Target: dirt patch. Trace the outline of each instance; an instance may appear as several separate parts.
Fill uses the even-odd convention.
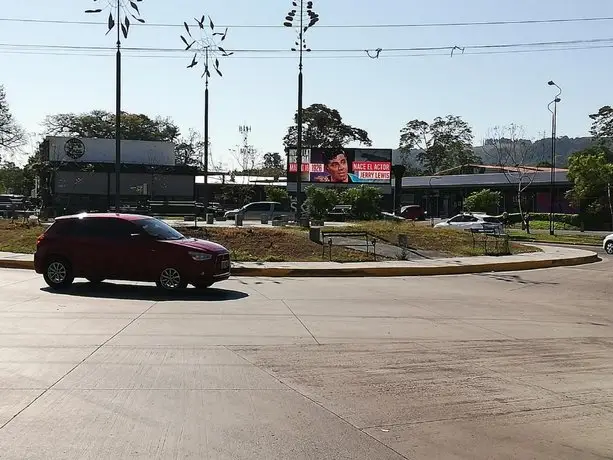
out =
[[[28,253],[33,254],[36,249],[36,239],[44,232],[45,227],[38,225],[31,225],[15,222],[8,220],[0,220],[0,252]]]

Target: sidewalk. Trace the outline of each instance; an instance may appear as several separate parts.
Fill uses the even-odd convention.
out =
[[[596,262],[600,260],[597,253],[586,250],[556,246],[534,245],[540,248],[542,252],[505,256],[488,256],[429,259],[406,261],[367,262],[355,263],[321,262],[292,262],[278,263],[232,262],[232,276],[259,277],[298,277],[349,276],[354,277],[389,276],[415,276],[461,274],[507,271],[514,271],[578,265]],[[0,252],[0,268],[33,269],[33,255]]]

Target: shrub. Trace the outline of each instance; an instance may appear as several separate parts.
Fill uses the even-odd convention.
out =
[[[484,212],[487,214],[494,214],[498,212],[499,205],[502,199],[502,193],[499,191],[493,191],[489,189],[484,189],[471,193],[464,201],[464,206],[467,211],[476,212]]]
[[[307,198],[306,203],[308,211],[311,217],[318,220],[324,220],[331,208],[338,204],[339,198],[338,194],[335,190],[324,187],[319,187],[311,186],[306,188],[306,192]]]
[[[580,227],[581,223],[580,215],[576,214],[566,214],[554,213],[553,218],[554,222],[562,223],[567,225],[576,227]],[[530,221],[549,221],[550,217],[549,213],[529,213]]]
[[[378,218],[380,215],[380,205],[382,194],[378,188],[370,186],[361,185],[361,186],[344,190],[340,194],[340,200],[342,204],[351,205],[352,209],[351,213],[353,218],[360,220],[372,220]]]

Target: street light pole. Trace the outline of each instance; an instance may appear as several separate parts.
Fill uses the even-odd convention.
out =
[[[292,2],[293,9],[289,11],[285,18],[284,27],[294,27],[294,20],[297,14],[299,14],[299,25],[298,38],[292,51],[299,51],[298,94],[297,133],[297,150],[296,155],[297,177],[296,175],[297,201],[296,220],[300,221],[302,210],[302,198],[301,194],[302,188],[302,156],[303,138],[302,134],[303,126],[303,51],[310,52],[311,50],[307,47],[305,38],[304,37],[307,31],[319,21],[319,15],[313,11],[313,2],[309,1],[299,0],[298,4],[296,0]],[[305,27],[305,15],[308,16],[308,23]]]
[[[115,129],[116,145],[115,168],[115,180],[116,184],[115,197],[115,208],[116,214],[120,212],[120,201],[121,196],[120,181],[121,159],[121,50],[120,52],[121,42],[120,27],[117,27],[117,36],[116,67],[116,110]],[[120,12],[121,2],[117,1],[117,18],[120,18]]]
[[[548,104],[548,109],[552,114],[552,135],[551,158],[550,196],[550,205],[549,228],[549,232],[552,237],[555,233],[554,211],[555,199],[555,180],[556,158],[556,148],[557,126],[557,103],[561,101],[560,96],[562,92],[561,88],[552,80],[548,82],[548,86],[554,86],[558,89],[558,93],[555,97],[553,101]],[[553,103],[554,109],[550,110]]]
[[[430,192],[428,198],[428,206],[430,214],[431,227],[434,227],[434,216],[431,209],[431,199],[433,195],[432,184],[432,180],[437,180],[441,178],[438,176],[430,176],[429,181],[429,186]]]

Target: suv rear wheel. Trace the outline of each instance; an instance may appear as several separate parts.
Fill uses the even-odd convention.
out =
[[[605,246],[605,251],[609,254],[613,255],[613,241],[608,241]]]
[[[72,273],[72,268],[67,260],[59,257],[52,258],[46,263],[43,276],[46,282],[52,289],[57,290],[65,289],[71,285],[74,280],[74,277]]]

